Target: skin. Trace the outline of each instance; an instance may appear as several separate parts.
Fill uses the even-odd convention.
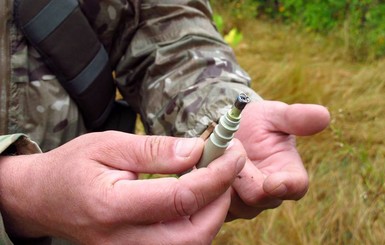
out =
[[[145,180],[137,180],[137,173],[180,173],[193,167],[199,159],[203,149],[204,142],[200,139],[180,139],[169,137],[151,136],[139,136],[110,131],[84,135],[48,153],[29,155],[4,157],[0,157],[0,207],[8,233],[18,237],[31,237],[54,236],[66,238],[78,244],[210,244],[224,222],[230,203],[230,186],[243,167],[246,159],[245,152],[240,143],[236,140],[222,157],[211,163],[210,167],[193,171],[178,178],[164,178]]]
[[[248,104],[242,113],[241,125],[231,145],[224,155],[210,163],[208,167],[195,170],[178,178],[166,178],[147,180],[137,180],[138,173],[161,173],[165,174],[180,173],[194,166],[198,161],[202,153],[204,142],[199,139],[181,139],[157,136],[138,136],[115,132],[94,133],[82,136],[50,152],[25,156],[0,157],[0,207],[8,232],[16,236],[25,237],[58,236],[83,244],[210,244],[225,220],[232,220],[238,218],[253,218],[264,210],[277,207],[285,200],[298,200],[304,196],[308,188],[308,176],[295,146],[295,135],[303,136],[316,134],[328,126],[330,119],[329,113],[326,108],[316,105],[288,105],[281,102],[264,101]]]
[[[236,137],[242,142],[248,157],[245,167],[234,182],[232,190],[232,201],[227,220],[232,220],[238,218],[252,219],[264,210],[278,207],[285,200],[299,200],[306,194],[309,184],[308,176],[300,156],[296,149],[295,136],[306,136],[313,135],[320,132],[328,126],[330,121],[330,115],[328,111],[325,107],[319,105],[299,104],[288,105],[284,103],[275,101],[265,101],[258,103],[251,103],[246,106],[242,113],[240,128],[236,133]]]

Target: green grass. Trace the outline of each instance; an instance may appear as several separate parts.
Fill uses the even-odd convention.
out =
[[[249,20],[243,24],[244,41],[235,49],[238,60],[253,79],[252,87],[266,99],[283,101],[287,103],[315,103],[327,106],[331,113],[332,119],[330,127],[316,136],[298,138],[298,147],[310,177],[310,189],[306,196],[298,202],[286,202],[279,208],[266,211],[252,220],[240,220],[226,224],[215,239],[214,244],[297,244],[385,244],[385,85],[385,59],[370,63],[360,63],[351,61],[346,47],[334,37],[338,33],[325,37],[296,30],[281,24]]]

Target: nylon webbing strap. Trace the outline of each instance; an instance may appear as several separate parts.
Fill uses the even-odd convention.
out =
[[[80,93],[84,92],[97,77],[97,76],[101,70],[102,71],[105,66],[107,65],[108,61],[108,55],[102,45],[99,50],[91,62],[74,78],[67,83],[69,90],[79,91]]]
[[[107,118],[111,109],[115,96],[115,87],[109,62],[108,54],[84,15],[81,10],[77,0],[17,0],[15,3],[15,18],[22,31],[30,42],[39,52],[44,57],[44,61],[58,78],[61,84],[77,104],[82,114],[87,127],[91,129],[97,128],[103,124]]]
[[[78,5],[77,0],[52,0],[32,19],[22,27],[26,35],[36,44],[43,40],[63,22],[75,9]]]

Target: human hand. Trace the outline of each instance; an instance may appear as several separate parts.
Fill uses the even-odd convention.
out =
[[[195,170],[178,178],[164,178],[145,180],[137,180],[137,173],[160,173],[167,174],[180,173],[193,167],[199,161],[204,144],[202,139],[186,139],[156,136],[139,136],[110,131],[101,133],[94,133],[81,136],[50,152],[25,156],[0,157],[0,208],[8,231],[16,236],[29,237],[54,236],[64,238],[80,244],[209,244],[217,233],[224,221],[230,204],[230,187],[237,175],[244,166],[246,156],[241,144],[236,140],[223,156],[211,163],[209,167]]]
[[[300,104],[288,105],[282,102],[270,101],[263,101],[261,102],[248,104],[242,113],[242,117],[240,127],[235,136],[241,141],[247,153],[248,158],[244,168],[238,176],[233,185],[232,196],[232,201],[227,220],[228,221],[238,218],[245,218],[249,219],[254,217],[264,210],[277,207],[281,204],[283,200],[297,200],[303,197],[307,191],[308,187],[308,176],[301,159],[296,149],[295,136],[304,136],[316,134],[328,126],[330,120],[330,116],[327,109],[318,105],[310,105]]]

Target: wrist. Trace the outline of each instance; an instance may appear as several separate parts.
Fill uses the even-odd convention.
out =
[[[27,155],[23,156],[0,156],[0,211],[3,217],[5,227],[9,236],[19,238],[36,238],[44,236],[39,227],[36,217],[39,217],[37,206],[35,201],[38,196],[36,185],[38,184],[31,179],[37,180],[39,178],[33,178],[37,172],[32,169],[34,155]]]

